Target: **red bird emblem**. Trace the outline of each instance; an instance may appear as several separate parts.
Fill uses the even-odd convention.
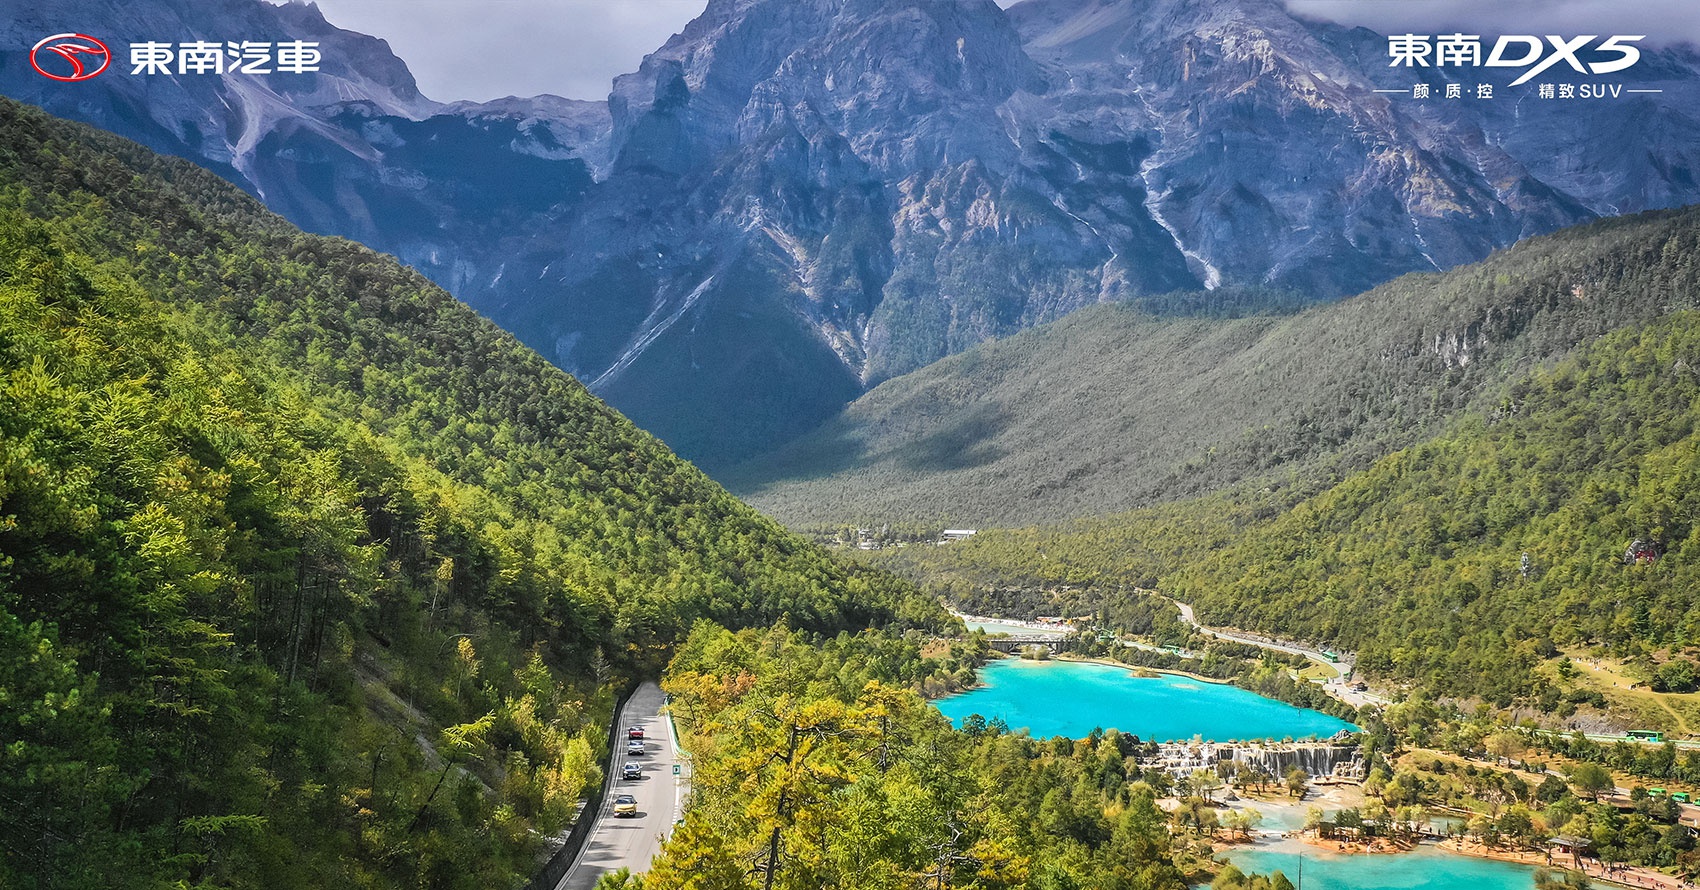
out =
[[[32,67],[44,77],[63,82],[77,82],[90,79],[100,74],[111,64],[111,51],[100,39],[77,33],[63,33],[50,36],[38,42],[31,50],[30,59]],[[43,53],[49,53],[69,64],[62,64],[49,57],[47,67],[43,66]],[[64,71],[68,67],[69,73],[54,73]]]

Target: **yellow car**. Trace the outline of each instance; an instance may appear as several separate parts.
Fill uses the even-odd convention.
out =
[[[638,806],[635,797],[629,794],[622,794],[617,797],[614,803],[613,812],[616,817],[630,816],[635,818],[638,814]]]

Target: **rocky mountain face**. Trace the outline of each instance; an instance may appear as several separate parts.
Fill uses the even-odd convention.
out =
[[[273,5],[259,0],[86,0],[70,8],[42,3],[0,5],[0,92],[60,115],[100,126],[160,151],[194,160],[242,187],[306,230],[351,238],[396,255],[446,286],[468,294],[487,284],[481,278],[515,242],[524,242],[526,221],[575,201],[591,184],[608,132],[606,105],[550,97],[443,105],[421,95],[409,70],[383,40],[333,27],[312,4]],[[131,74],[130,45],[137,42],[256,41],[276,45],[295,40],[316,42],[321,58],[315,73],[215,73]],[[28,49],[45,36],[71,30],[103,40],[112,51],[111,68],[91,81],[65,84],[43,78],[30,67]]]
[[[1089,186],[1058,187],[1048,179],[1075,168],[1050,141],[1029,138],[1011,107],[1046,90],[1042,69],[1027,56],[1007,16],[991,2],[717,2],[632,74],[616,80],[610,100],[612,171],[576,215],[536,241],[537,255],[518,260],[544,272],[521,276],[485,308],[672,444],[709,465],[753,453],[813,427],[868,384],[1116,294],[1198,286],[1171,238],[1144,214],[1136,185],[1117,190],[1126,199],[1092,223],[1070,207]]]
[[[1670,314],[1700,309],[1700,276],[1691,254],[1700,243],[1700,206],[1602,220],[1525,240],[1484,260],[1440,273],[1405,276],[1355,296],[1290,313],[1174,313],[1153,298],[1089,307],[1056,321],[966,351],[873,388],[824,425],[775,451],[719,474],[729,489],[792,527],[814,528],[910,521],[950,527],[1013,527],[1114,514],[1231,491],[1257,502],[1266,493],[1320,490],[1392,453],[1474,423],[1517,412],[1505,392],[1536,369],[1550,367],[1612,332],[1649,326]],[[1210,297],[1232,300],[1235,289],[1225,286]]]
[[[814,427],[872,384],[1096,302],[1232,284],[1344,296],[1406,272],[1450,268],[1527,236],[1598,216],[1687,203],[1698,199],[1700,60],[1689,49],[1645,50],[1642,63],[1609,79],[1567,72],[1549,79],[1663,90],[1583,101],[1539,98],[1534,83],[1511,88],[1517,69],[1391,67],[1384,36],[1295,18],[1276,0],[1028,0],[1006,11],[985,0],[711,0],[703,14],[614,85],[606,104],[542,98],[444,106],[422,98],[383,42],[331,29],[311,6],[217,0],[218,22],[184,0],[88,4],[103,28],[144,40],[240,27],[324,36],[326,72],[312,81],[104,77],[71,92],[0,56],[0,90],[212,165],[300,224],[393,251],[511,330],[686,455],[712,468],[763,452]],[[15,11],[2,23],[12,47],[68,27]],[[1464,99],[1443,99],[1447,78],[1469,77]],[[1430,85],[1432,99],[1379,91]],[[1495,87],[1495,99],[1475,99],[1477,82]]]

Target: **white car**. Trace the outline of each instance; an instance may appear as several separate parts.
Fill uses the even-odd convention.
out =
[[[646,753],[645,741],[634,739],[628,742],[627,752],[628,756],[644,756]]]

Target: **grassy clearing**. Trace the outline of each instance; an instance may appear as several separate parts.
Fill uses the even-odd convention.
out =
[[[1319,662],[1311,662],[1299,672],[1299,679],[1305,681],[1332,680],[1337,678],[1341,675],[1335,666]]]
[[[1587,688],[1597,690],[1605,696],[1614,709],[1634,716],[1638,724],[1637,728],[1660,729],[1676,733],[1685,737],[1693,737],[1700,726],[1700,693],[1659,693],[1637,686],[1641,681],[1626,673],[1624,663],[1613,659],[1596,659],[1580,654],[1571,654],[1572,662],[1578,670],[1574,681]]]

